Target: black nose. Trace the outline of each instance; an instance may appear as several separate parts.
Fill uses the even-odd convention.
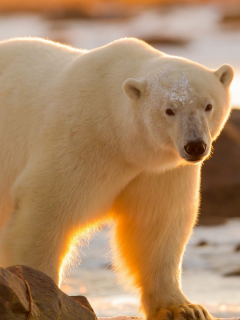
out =
[[[187,153],[188,154],[192,156],[201,156],[205,152],[207,144],[202,140],[192,140],[194,141],[189,141],[184,147],[184,148]]]

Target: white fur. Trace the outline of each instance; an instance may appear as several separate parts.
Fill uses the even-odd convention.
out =
[[[182,58],[165,55],[138,39],[121,39],[108,45],[88,52],[75,49],[40,39],[15,39],[0,43],[0,189],[1,211],[0,264],[5,267],[17,264],[24,264],[45,272],[57,282],[76,235],[108,218],[116,219],[116,235],[113,241],[117,269],[132,280],[132,284],[139,288],[142,296],[142,307],[148,319],[162,317],[164,310],[170,310],[176,317],[181,305],[190,313],[198,307],[186,308],[187,301],[180,288],[181,258],[197,216],[201,162],[209,155],[212,141],[220,132],[230,112],[228,89],[233,75],[232,67],[225,65],[214,71]],[[208,146],[202,158],[194,163],[187,158],[184,146],[190,139],[202,138]],[[165,115],[166,108],[174,110],[175,116]],[[206,113],[205,108],[211,102],[213,110]]]

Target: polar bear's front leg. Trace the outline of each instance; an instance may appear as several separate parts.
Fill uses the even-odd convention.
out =
[[[123,272],[133,280],[133,284],[140,289],[142,308],[148,320],[163,319],[183,319],[189,317],[189,319],[205,319],[211,317],[203,307],[191,305],[182,292],[180,283],[181,271],[181,261],[184,249],[190,235],[197,216],[200,173],[200,165],[190,166],[191,165],[171,170],[161,174],[142,174],[129,184],[116,201],[115,206],[117,221],[115,242],[116,248],[116,268]]]
[[[81,218],[82,211],[77,211],[77,207],[80,201],[78,177],[77,169],[74,172],[62,170],[69,166],[56,163],[52,163],[50,158],[44,160],[40,158],[28,165],[16,181],[13,187],[14,209],[10,219],[1,231],[0,238],[0,265],[4,267],[19,264],[26,265],[39,270],[47,274],[59,285],[59,275],[65,256],[69,251],[73,236],[79,226],[79,221],[86,220]],[[87,199],[82,199],[82,203]]]

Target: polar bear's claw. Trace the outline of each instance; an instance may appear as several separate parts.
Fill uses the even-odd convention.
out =
[[[150,317],[148,317],[148,320],[212,320],[212,317],[205,308],[200,305],[187,304],[182,306],[174,307],[162,308],[156,313],[158,314],[153,315]]]

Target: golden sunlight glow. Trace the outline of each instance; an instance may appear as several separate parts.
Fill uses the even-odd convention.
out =
[[[66,284],[65,284],[61,286],[61,290],[67,294],[70,294],[74,288],[73,286]]]
[[[146,6],[157,5],[161,3],[173,3],[178,1],[176,0],[114,0],[116,1],[108,0],[47,0],[49,1],[41,0],[20,0],[22,1],[16,0],[9,0],[7,1],[0,1],[0,9],[2,12],[7,11],[16,11],[20,10],[35,11],[59,10],[76,9],[80,9],[85,10],[91,12],[96,12],[102,7],[118,5],[120,6],[122,5],[126,7],[137,5],[137,6],[141,5]],[[195,1],[194,0],[184,0],[190,3]],[[208,2],[211,0],[199,0],[204,2]],[[218,0],[220,2],[224,0]]]
[[[81,286],[79,289],[79,291],[81,294],[85,294],[87,292],[87,288],[85,286]]]
[[[76,9],[81,9],[89,11],[96,10],[103,4],[107,2],[103,0],[50,0],[46,1],[42,0],[20,0],[22,1],[14,0],[10,0],[6,1],[0,1],[0,11],[16,11],[20,10],[35,11],[57,10]],[[127,3],[128,0],[120,0],[117,2],[123,3]],[[141,3],[146,3],[146,0],[141,0]],[[130,0],[130,2],[134,4],[134,0]],[[158,0],[151,0],[152,2],[156,2]]]
[[[240,71],[239,73],[237,72],[234,77],[234,79],[231,85],[231,90],[232,102],[232,106],[239,109],[240,107]]]
[[[72,236],[70,243],[69,251],[68,252],[63,259],[63,261],[59,271],[59,282],[58,286],[60,287],[65,274],[68,269],[69,271],[70,265],[71,267],[74,263],[79,262],[80,264],[80,260],[77,248],[80,243],[80,239],[79,235],[74,235],[76,236]]]
[[[226,312],[226,311],[234,313],[239,313],[240,311],[240,306],[236,305],[229,305],[223,304],[219,306],[219,310],[222,312]]]
[[[79,247],[85,247],[89,245],[89,242],[93,234],[101,228],[101,225],[99,221],[96,221],[93,225],[89,226],[88,226],[83,229],[82,228],[76,231],[74,231],[72,235],[70,235],[69,245],[69,249],[68,251],[62,259],[62,263],[59,272],[59,282],[58,286],[60,287],[64,277],[71,267],[77,264],[81,263],[79,252],[81,253]],[[83,294],[84,292],[79,291]],[[80,289],[83,288],[82,286]]]

